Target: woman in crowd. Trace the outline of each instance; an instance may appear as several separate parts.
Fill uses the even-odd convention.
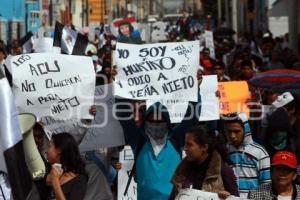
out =
[[[68,133],[60,133],[62,134],[53,135],[51,141],[49,142],[47,154],[49,163],[52,164],[52,168],[50,172],[47,177],[47,184],[52,186],[53,192],[56,200],[81,200],[84,198],[87,186],[88,181],[88,177],[85,169],[85,165],[81,158],[79,153],[78,146],[74,138]],[[54,164],[61,164],[61,167],[59,167]]]
[[[175,172],[173,179],[174,188],[170,199],[174,199],[181,189],[187,188],[191,188],[201,190],[218,193],[220,198],[226,198],[231,195],[239,196],[237,186],[236,179],[232,170],[227,164],[223,161],[221,156],[215,148],[214,142],[216,139],[213,133],[208,133],[205,129],[200,126],[198,126],[190,129],[187,133],[185,139],[185,146],[186,158],[182,160]]]

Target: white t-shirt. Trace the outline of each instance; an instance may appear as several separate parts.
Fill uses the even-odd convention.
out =
[[[277,198],[279,200],[292,200],[292,196],[284,196],[278,195]]]

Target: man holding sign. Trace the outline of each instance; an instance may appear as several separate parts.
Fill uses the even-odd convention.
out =
[[[167,200],[173,187],[171,180],[176,168],[180,161],[186,130],[190,127],[198,123],[201,107],[197,81],[193,82],[196,78],[196,70],[197,65],[189,66],[191,70],[195,68],[195,72],[191,75],[187,74],[185,77],[181,70],[179,73],[184,77],[192,79],[192,85],[197,86],[195,91],[193,87],[184,89],[179,87],[185,87],[179,83],[182,79],[176,82],[174,87],[173,81],[169,84],[175,94],[190,91],[189,95],[180,98],[191,100],[197,100],[197,102],[190,102],[184,120],[177,126],[172,129],[168,110],[164,106],[158,102],[151,106],[146,112],[144,116],[144,120],[140,128],[137,128],[132,115],[132,111],[127,99],[119,99],[120,103],[117,106],[117,116],[118,116],[124,131],[125,137],[135,153],[135,163],[133,169],[136,173],[137,187],[137,198],[140,200]],[[116,79],[115,86],[117,95],[129,98],[144,99],[162,97],[166,95],[164,89],[159,87],[159,84],[154,85],[157,80],[153,79],[158,74],[163,79],[168,79],[166,73],[164,73],[163,68],[174,68],[174,71],[178,71],[181,66],[174,64],[180,62],[176,57],[170,57],[166,52],[167,46],[161,43],[162,46],[156,50],[152,50],[152,55],[163,54],[163,58],[155,58],[159,61],[149,61],[150,65],[146,63],[149,58],[146,54],[151,55],[151,51],[144,50],[152,48],[148,45],[134,48],[140,48],[140,55],[146,56],[142,64],[124,66],[124,60],[121,64],[122,59],[117,57],[117,64],[120,70]],[[186,58],[193,60],[189,52],[192,48],[193,43],[189,43],[191,48],[187,48],[186,44],[181,46],[180,43],[173,43],[175,53],[181,52],[180,54],[185,58],[184,53],[186,53]],[[133,82],[129,81],[133,74],[139,73],[139,76],[135,76],[139,82]],[[142,92],[138,92],[139,88],[145,88],[145,85],[150,88],[148,93]],[[127,51],[121,51],[122,58],[129,56]],[[132,84],[136,86],[134,90],[126,91],[127,87],[130,89]],[[135,52],[132,45],[130,53]],[[153,73],[154,70],[161,71],[161,73]],[[149,83],[143,85],[144,80]],[[197,61],[199,59],[193,54]],[[149,74],[150,79],[146,78]],[[185,86],[189,87],[187,83]]]
[[[184,145],[184,139],[186,130],[193,125],[197,124],[200,113],[200,103],[192,102],[189,106],[184,119],[179,125],[174,128],[171,128],[170,118],[167,109],[161,104],[157,102],[150,107],[146,112],[145,119],[141,128],[137,128],[133,119],[129,117],[132,113],[123,111],[130,110],[129,106],[125,104],[122,105],[118,104],[117,110],[122,112],[117,113],[124,131],[125,137],[135,153],[135,165],[138,193],[138,199],[145,200],[151,200],[155,199],[162,200],[167,200],[172,190],[172,185],[170,181],[181,158],[181,151]]]

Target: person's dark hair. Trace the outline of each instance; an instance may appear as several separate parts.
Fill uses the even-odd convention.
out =
[[[77,142],[75,140],[71,134],[64,132],[63,133],[52,135],[52,140],[56,148],[59,148],[61,151],[60,163],[62,164],[64,171],[65,172],[72,172],[76,174],[80,174],[87,175],[86,171],[85,170],[85,164],[81,158],[80,155]]]
[[[252,64],[251,60],[245,60],[241,62],[241,68],[243,68],[247,66],[250,66],[248,67],[252,68]]]
[[[243,127],[244,127],[244,123],[243,122],[239,117],[237,113],[233,113],[225,115],[224,116],[223,121],[224,119],[225,124],[238,123]]]
[[[221,61],[216,61],[214,64],[214,68],[216,68],[216,66],[220,66],[221,69],[225,69],[225,64]]]
[[[211,154],[215,148],[215,143],[216,139],[215,135],[208,132],[203,126],[199,125],[194,127],[193,127],[188,130],[187,133],[193,135],[196,143],[199,145],[203,145],[207,144],[208,146],[208,153]]]
[[[228,149],[226,146],[228,141],[227,140],[226,135],[225,137],[224,133],[219,133],[216,137],[216,143],[215,147],[217,151],[220,155],[223,161],[227,163],[227,164],[231,164],[231,162],[229,158],[229,154]],[[214,134],[216,133],[211,133]]]
[[[6,53],[5,47],[0,45],[0,52],[2,52],[5,56],[5,58],[7,54]]]
[[[120,23],[118,33],[120,34],[118,35],[123,35],[120,29],[120,27],[124,25],[128,25],[129,26],[129,30],[131,34],[134,30],[134,28],[130,22],[123,21],[125,22]]]
[[[285,109],[281,107],[281,108],[276,109],[273,113],[267,116],[268,124],[268,125],[267,129],[270,134],[270,135],[277,131],[285,131],[289,132],[290,128],[291,130],[289,119],[288,113],[285,110]]]

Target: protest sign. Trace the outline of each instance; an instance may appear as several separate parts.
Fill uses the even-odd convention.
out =
[[[220,116],[219,102],[219,98],[215,95],[218,89],[218,85],[217,76],[215,75],[209,75],[207,76],[203,76],[202,82],[200,86],[201,104],[201,112],[200,121],[204,121],[219,120]]]
[[[184,189],[180,190],[179,194],[176,196],[175,200],[220,200],[217,193],[208,192],[201,190],[192,189],[186,188],[188,189]],[[245,200],[247,199],[239,197],[233,196],[232,195],[228,197],[227,196],[226,200]]]
[[[33,46],[34,52],[39,53],[43,53],[52,52],[53,50],[52,51],[53,44],[53,40],[52,38],[42,37],[44,38],[40,38],[34,39]]]
[[[197,95],[198,83],[196,75],[199,64],[199,48],[198,41],[191,41],[193,42],[171,43],[163,43],[139,45],[119,43],[117,43],[116,52],[116,61],[118,69],[118,73],[116,77],[115,86],[115,95],[127,98],[143,100],[146,99],[175,99],[189,101],[197,101]]]
[[[170,118],[171,123],[180,123],[183,119],[187,110],[188,106],[188,102],[183,100],[169,99],[161,99],[159,100],[148,100],[147,99],[146,104],[148,110],[150,106],[157,102],[159,102],[165,106],[169,112]]]
[[[19,112],[25,112],[32,113],[38,117],[49,116],[56,118],[68,119],[73,117],[81,119],[91,119],[92,117],[89,112],[90,106],[94,104],[95,73],[91,57],[63,55],[61,54],[35,53],[33,54],[25,54],[12,57],[10,61],[13,78],[13,90]]]
[[[113,107],[115,100],[113,94],[113,87],[112,83],[107,85],[97,86],[95,90],[95,103],[97,112],[95,118],[92,123],[91,127],[86,134],[81,143],[79,147],[82,152],[93,150],[103,147],[111,147],[124,145],[125,143],[124,135],[122,127],[120,123],[114,116],[113,111]]]
[[[81,141],[81,140],[87,131],[88,130],[88,126],[81,121],[80,119],[76,119],[74,118],[65,120],[55,119],[51,117],[47,116],[48,117],[42,117],[41,116],[40,121],[43,125],[43,128],[46,135],[49,140],[51,139],[52,135],[61,133],[66,132],[72,134],[76,141]]]
[[[220,118],[219,105],[219,100],[217,96],[216,98],[216,92],[218,88],[217,76],[215,75],[209,75],[207,76],[203,76],[203,78],[202,82],[200,86],[201,104],[201,113],[199,121],[204,121],[217,120]],[[172,123],[180,123],[184,117],[185,114],[188,106],[188,102],[187,101],[179,100],[164,100],[162,99],[158,101],[160,102],[166,106],[168,110],[170,115],[170,119]],[[148,108],[158,100],[147,100],[147,108]]]
[[[128,189],[127,195],[125,196],[124,194],[129,177],[130,172],[132,168],[134,161],[134,156],[131,148],[129,147],[131,146],[125,146],[123,150],[123,151],[120,152],[119,161],[121,164],[122,162],[122,167],[120,171],[118,173],[118,200],[136,200],[137,198],[137,186],[136,182],[132,179]]]
[[[176,197],[175,200],[219,200],[218,194],[216,193],[207,192],[199,190],[191,189],[182,189]]]
[[[158,21],[151,24],[151,30],[152,30],[151,34],[151,38],[152,42],[159,42],[167,39],[166,36],[166,31],[165,33],[166,27],[166,23],[162,21]]]
[[[5,60],[4,64],[6,68],[10,74],[12,73],[11,64],[10,62],[12,57],[14,56],[8,55],[6,59]]]
[[[214,44],[213,35],[212,31],[207,31],[206,29],[205,34],[205,45],[210,51],[210,57],[214,59],[215,59],[215,51]]]
[[[249,109],[247,105],[247,101],[251,98],[250,90],[249,92],[247,81],[233,81],[231,82],[220,82],[218,88],[219,88],[220,96],[220,110],[221,114],[227,114],[237,112],[242,112],[246,113],[249,118]]]
[[[73,29],[72,28],[72,27],[65,26],[62,31],[61,45],[62,51],[68,54],[72,54],[75,44],[77,37],[77,31]]]

